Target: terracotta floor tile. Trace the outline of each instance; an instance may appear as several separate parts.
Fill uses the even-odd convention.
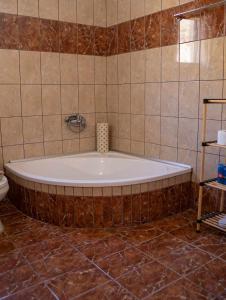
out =
[[[208,234],[208,230],[204,227],[202,227],[202,231],[199,233],[196,232],[196,224],[189,224],[188,226],[182,227],[178,229],[171,232],[170,233],[176,237],[190,243],[195,241],[201,238],[207,234]]]
[[[87,293],[81,295],[75,298],[77,300],[135,300],[135,297],[132,295],[126,290],[119,285],[113,282],[109,282],[92,290]]]
[[[218,295],[225,293],[226,289],[226,262],[222,262],[224,261],[220,259],[215,259],[210,262],[201,268],[188,275],[188,279],[189,279],[200,287],[203,288],[213,294]]]
[[[85,258],[79,253],[77,252],[73,249],[69,249],[68,251],[57,251],[59,252],[52,254],[54,255],[47,256],[43,259],[36,261],[32,264],[32,266],[37,274],[44,280],[56,276],[74,269],[78,269],[83,267],[85,265],[89,264]]]
[[[128,244],[127,244],[120,239],[116,237],[112,237],[106,239],[95,242],[96,243],[91,243],[85,246],[82,246],[79,250],[86,255],[89,259],[93,260],[97,260],[98,259],[103,258],[112,254],[123,250],[127,248],[128,248]]]
[[[140,245],[139,246],[138,248],[148,254],[155,258],[159,258],[165,256],[171,251],[182,247],[186,245],[186,243],[181,240],[179,240],[175,237],[172,235],[164,233],[158,237],[150,241],[144,243]]]
[[[114,277],[118,277],[129,271],[133,270],[135,266],[138,266],[151,261],[151,258],[148,257],[138,250],[134,248],[129,248],[117,253],[100,260],[96,261],[96,264],[103,270],[111,276]]]
[[[209,233],[205,236],[194,242],[193,244],[198,247],[210,253],[212,253],[217,256],[220,256],[226,253],[226,234],[214,231],[211,233]]]
[[[25,258],[30,262],[34,262],[38,260],[45,259],[61,251],[66,251],[73,248],[67,243],[66,243],[64,239],[60,237],[56,238],[50,239],[42,241],[20,249]]]
[[[210,261],[214,257],[209,254],[194,247],[190,245],[185,245],[183,247],[171,250],[166,256],[162,257],[161,258],[161,262],[181,275],[185,275],[190,273],[190,272],[203,265]]]
[[[68,234],[64,235],[64,239],[69,243],[74,246],[77,247],[89,244],[109,237],[112,236],[112,233],[105,230],[99,229],[82,229],[80,230],[76,229],[76,231],[74,231]]]
[[[0,237],[0,255],[6,254],[14,250],[15,250],[15,246],[14,245],[5,235],[1,234]]]
[[[53,295],[48,288],[41,284],[24,290],[15,294],[5,298],[7,300],[32,300],[56,300],[56,299]]]
[[[171,284],[165,288],[155,294],[155,295],[145,298],[145,300],[178,300],[176,299],[181,300],[181,299],[188,300],[216,300],[214,296],[206,291],[200,288],[189,281],[188,280],[180,279],[181,280],[174,282],[176,283]]]
[[[168,232],[172,231],[185,226],[192,223],[192,221],[190,221],[183,216],[178,214],[176,216],[172,216],[155,222],[154,223],[155,226],[163,231]]]
[[[132,229],[124,231],[121,232],[122,238],[124,240],[129,243],[134,244],[132,245],[137,245],[143,242],[148,241],[162,234],[163,232],[159,229],[154,227],[149,229],[147,228],[142,228]]]
[[[6,216],[12,214],[13,214],[18,211],[17,210],[9,201],[3,201],[0,205],[0,216]]]
[[[0,255],[0,274],[2,274],[6,272],[11,270],[12,269],[23,265],[27,263],[26,262],[24,258],[21,253],[22,252],[15,251],[11,251],[13,252],[5,253],[5,255]]]
[[[75,271],[72,271],[64,274],[50,281],[48,285],[50,288],[60,300],[67,300],[71,299],[96,287],[107,282],[110,279],[101,272],[96,268],[92,266]]]
[[[152,262],[138,267],[134,270],[124,275],[118,279],[119,282],[136,296],[140,298],[146,297],[147,295],[152,294],[156,292],[161,288],[173,281],[178,279],[178,275],[172,271],[160,264],[156,262]]]
[[[10,295],[16,293],[16,292],[36,284],[40,281],[39,277],[35,274],[31,267],[27,264],[13,269],[1,275],[0,276],[0,297],[2,297]]]

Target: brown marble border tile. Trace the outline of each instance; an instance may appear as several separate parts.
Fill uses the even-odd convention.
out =
[[[193,23],[193,33],[188,35],[183,31],[180,32],[180,24],[174,16],[175,13],[184,11],[202,6],[206,4],[217,2],[219,0],[197,0],[132,20],[127,21],[110,27],[100,27],[38,18],[0,13],[0,48],[7,49],[14,49],[36,51],[56,52],[89,55],[107,56],[153,48],[166,46],[201,39],[205,39],[219,37],[225,35],[225,16],[224,7],[217,7],[213,9],[204,11],[199,14],[188,16]],[[184,24],[182,19],[181,24]]]

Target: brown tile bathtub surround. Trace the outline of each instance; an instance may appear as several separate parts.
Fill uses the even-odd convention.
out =
[[[16,207],[31,217],[50,223],[57,225],[84,227],[115,227],[148,223],[154,220],[160,219],[165,216],[169,216],[187,209],[193,207],[194,204],[191,187],[190,174],[187,174],[167,179],[161,181],[144,184],[121,187],[85,188],[72,188],[68,187],[44,185],[24,180],[9,173],[10,191],[9,197]]]

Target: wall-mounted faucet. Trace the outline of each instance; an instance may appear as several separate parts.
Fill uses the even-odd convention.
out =
[[[78,114],[73,114],[65,118],[65,122],[69,128],[71,130],[75,132],[79,132],[83,131],[86,127],[86,119],[81,115],[77,113]]]

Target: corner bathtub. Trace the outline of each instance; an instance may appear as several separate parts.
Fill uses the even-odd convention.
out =
[[[146,159],[114,152],[103,154],[93,152],[68,156],[55,157],[14,161],[5,165],[6,172],[10,186],[9,198],[19,209],[28,215],[43,221],[58,225],[82,227],[110,227],[146,223],[184,210],[193,206],[193,201],[191,193],[191,166],[162,161]]]

